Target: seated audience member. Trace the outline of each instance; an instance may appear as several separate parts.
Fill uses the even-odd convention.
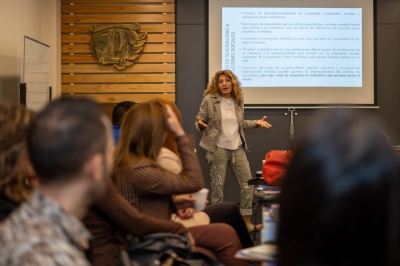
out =
[[[295,151],[293,160],[283,181],[280,210],[278,241],[279,265],[287,266],[296,265],[398,265],[400,213],[400,186],[397,159],[385,136],[381,133],[374,122],[365,119],[358,113],[351,111],[331,111],[329,114],[321,117],[309,130]]]
[[[0,222],[4,219],[18,206],[29,198],[32,189],[26,183],[26,179],[34,174],[28,157],[26,145],[26,139],[28,130],[33,118],[33,113],[24,107],[1,102],[0,105]]]
[[[123,118],[124,114],[136,103],[129,101],[124,101],[119,103],[113,108],[112,117],[113,134],[115,145],[118,143],[119,138],[121,129],[121,125]]]
[[[83,221],[85,225],[92,235],[93,261],[94,266],[102,266],[115,265],[121,250],[126,248],[127,242],[126,234],[136,237],[140,237],[155,233],[170,233],[181,234],[188,233],[186,228],[177,223],[153,218],[145,215],[139,212],[126,201],[111,182],[109,182],[106,194],[89,210]],[[114,108],[112,117],[115,141],[119,141],[120,127],[125,112],[135,103],[126,101],[118,103]]]
[[[29,131],[27,142],[29,156],[38,178],[38,183],[29,200],[23,204],[4,220],[0,227],[0,265],[90,265],[85,253],[89,246],[90,234],[79,219],[83,217],[88,207],[96,200],[103,196],[107,185],[108,178],[112,165],[110,150],[112,145],[111,126],[99,105],[87,99],[69,98],[61,98],[52,102],[37,115]]]
[[[130,109],[125,115],[122,125],[121,137],[114,153],[114,161],[115,165],[113,179],[123,196],[142,213],[161,219],[169,220],[173,211],[172,195],[195,192],[201,189],[204,185],[199,162],[194,152],[194,141],[192,136],[186,135],[175,115],[169,107],[156,99],[148,102],[137,104]],[[202,226],[197,226],[188,228],[195,240],[197,246],[213,251],[219,260],[226,265],[246,265],[245,261],[233,258],[235,252],[241,248],[240,242],[233,228],[226,224],[211,224]],[[177,138],[178,148],[182,158],[182,165],[185,175],[185,179],[179,174],[175,174],[160,167],[156,161],[167,133],[167,128],[170,128]]]
[[[246,248],[254,246],[254,244],[250,237],[245,223],[236,204],[231,202],[223,202],[215,204],[206,207],[204,211],[210,217],[210,223],[226,223],[232,226],[235,230],[241,242],[243,248]],[[182,174],[182,165],[181,156],[179,152],[175,138],[175,136],[172,131],[168,129],[166,137],[157,160],[161,167],[176,174]],[[194,211],[191,207],[183,209],[177,209],[177,213],[181,219],[188,219],[192,218]],[[167,100],[158,99],[168,105],[175,114],[180,123],[182,121],[180,112],[175,104]],[[183,196],[179,195],[173,199],[179,198]],[[186,194],[186,197],[190,196],[190,194]]]

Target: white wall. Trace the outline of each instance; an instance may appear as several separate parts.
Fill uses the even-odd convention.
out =
[[[53,91],[53,99],[58,96],[61,96],[61,12],[60,14],[61,0],[43,0],[44,6],[43,28],[44,30],[43,42],[50,45],[51,61],[51,68],[50,83],[52,87]],[[31,0],[24,0],[29,1]]]
[[[50,83],[53,88],[53,96],[60,95],[61,87],[60,61],[61,49],[61,37],[60,32],[61,28],[60,19],[60,0],[0,0],[0,96],[0,100],[19,103],[19,86],[22,76],[22,71],[24,36],[25,35],[51,46],[51,72]]]

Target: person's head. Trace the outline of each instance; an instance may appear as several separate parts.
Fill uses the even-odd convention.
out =
[[[122,121],[125,114],[135,103],[130,101],[124,101],[119,103],[113,108],[112,117],[112,124],[115,126],[121,126]]]
[[[95,200],[102,195],[105,190],[107,180],[112,167],[112,162],[110,153],[112,145],[110,123],[103,112],[101,106],[91,100],[87,99],[71,97],[63,97],[48,104],[42,111],[38,113],[29,132],[28,139],[28,152],[35,170],[38,176],[39,186],[53,188],[64,188],[76,184],[80,184],[87,192],[87,199],[89,202]]]
[[[320,118],[309,130],[295,150],[293,160],[283,181],[280,211],[278,240],[280,265],[386,265],[391,263],[392,255],[398,253],[399,222],[399,193],[400,187],[397,159],[388,142],[375,123],[364,118],[358,113],[352,111],[334,110]]]
[[[26,139],[29,127],[33,118],[33,112],[26,109],[25,107],[2,102],[0,105],[0,196],[4,197],[16,203],[20,203],[28,198],[31,189],[26,183],[26,179],[35,174],[28,158],[26,144]]]
[[[179,154],[177,143],[175,139],[176,138],[174,133],[168,128],[167,130],[167,134],[164,141],[163,146],[164,147],[170,150],[180,157],[180,152]],[[180,123],[182,122],[181,114],[176,105],[176,104],[170,101],[163,99],[157,99],[162,102],[166,105],[170,106],[172,111],[174,112],[177,118]]]
[[[156,99],[145,102],[136,104],[126,113],[121,126],[121,133],[119,142],[114,151],[114,173],[113,177],[114,181],[119,188],[122,184],[123,175],[133,160],[143,158],[147,158],[151,160],[155,163],[164,141],[168,129],[166,108],[163,102]]]
[[[239,107],[243,101],[243,94],[240,82],[235,74],[229,70],[222,70],[215,73],[210,82],[208,83],[207,88],[204,93],[204,97],[209,94],[219,94],[223,97],[223,94],[230,94],[237,102]]]

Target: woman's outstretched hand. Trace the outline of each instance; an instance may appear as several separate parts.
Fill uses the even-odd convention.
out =
[[[256,125],[264,128],[270,128],[273,126],[270,124],[266,121],[264,120],[268,117],[266,116],[265,116],[261,119],[256,121]]]
[[[208,125],[203,122],[202,121],[197,115],[196,117],[196,121],[200,129],[204,129],[208,127]]]
[[[167,113],[167,122],[169,127],[176,137],[185,135],[185,133],[176,115],[173,111],[170,106],[166,105],[165,105]]]

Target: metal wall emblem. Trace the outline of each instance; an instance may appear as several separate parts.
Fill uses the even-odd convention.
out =
[[[90,43],[92,51],[103,65],[112,64],[119,70],[125,69],[133,64],[133,61],[139,57],[139,53],[141,52],[146,41],[147,32],[136,32],[139,30],[139,26],[138,22],[133,24],[117,24],[95,25],[91,28],[93,32]]]

